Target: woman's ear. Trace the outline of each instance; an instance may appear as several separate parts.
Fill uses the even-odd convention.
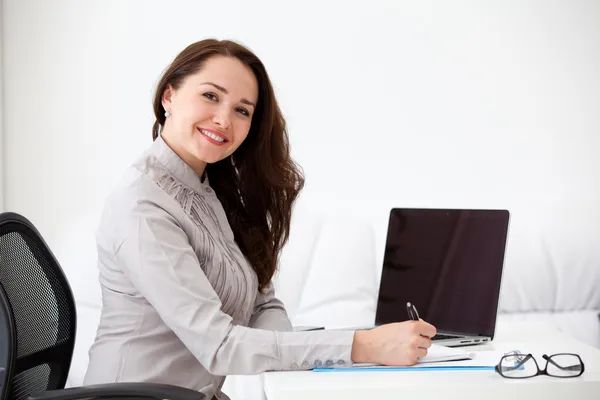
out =
[[[171,98],[173,93],[173,89],[171,85],[167,85],[167,87],[164,91],[162,97],[162,103],[164,110],[168,110],[172,108],[171,102]]]

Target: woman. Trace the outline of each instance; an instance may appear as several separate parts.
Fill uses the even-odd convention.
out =
[[[327,331],[291,332],[291,325],[283,305],[275,296],[271,281],[277,265],[279,253],[288,237],[292,206],[303,184],[302,176],[290,157],[285,123],[277,104],[269,78],[260,60],[247,49],[231,41],[204,40],[191,45],[176,57],[159,82],[154,101],[153,145],[127,170],[124,178],[108,198],[97,233],[100,279],[103,296],[102,314],[84,383],[89,384],[120,381],[157,382],[192,388],[220,399],[227,398],[220,390],[227,374],[255,374],[268,370],[308,369],[318,366],[348,367],[354,362],[408,365],[425,355],[436,329],[422,320],[392,324],[365,331]]]

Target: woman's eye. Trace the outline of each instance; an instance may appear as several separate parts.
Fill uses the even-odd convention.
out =
[[[213,93],[204,93],[203,96],[210,100],[217,101],[218,99],[218,97]]]
[[[250,115],[249,111],[244,108],[238,108],[237,111],[243,115],[245,116],[249,116]]]

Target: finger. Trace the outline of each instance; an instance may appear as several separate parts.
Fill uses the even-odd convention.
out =
[[[427,349],[431,347],[432,341],[428,337],[420,336],[417,342],[417,347]]]
[[[426,356],[428,352],[428,350],[427,349],[421,348],[420,347],[416,349],[416,353],[418,358],[420,359]]]
[[[426,322],[421,319],[418,323],[418,330],[419,334],[430,338],[436,335],[436,328],[432,325]]]

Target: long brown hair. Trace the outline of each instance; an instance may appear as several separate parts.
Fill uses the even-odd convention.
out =
[[[156,120],[152,129],[152,136],[155,141],[165,123],[164,109],[161,100],[164,92],[170,84],[176,90],[186,77],[199,71],[210,57],[217,55],[235,57],[252,70],[258,82],[259,91],[258,100],[248,136],[233,154],[225,159],[205,166],[211,185],[223,205],[238,246],[257,274],[261,293],[270,282],[277,268],[280,251],[288,239],[293,204],[304,185],[304,178],[301,170],[291,158],[286,124],[275,97],[274,91],[265,67],[256,55],[240,44],[227,40],[206,39],[190,45],[179,54],[165,71],[157,86],[153,107]]]

